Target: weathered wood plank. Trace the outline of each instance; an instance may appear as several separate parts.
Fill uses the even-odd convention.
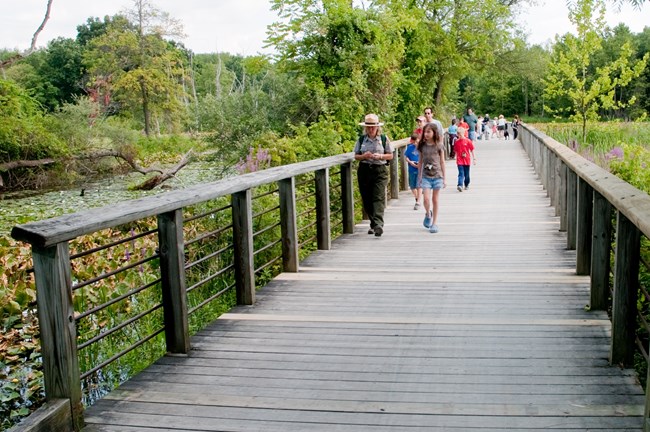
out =
[[[612,206],[599,192],[593,191],[593,215],[592,238],[591,265],[591,291],[590,306],[592,310],[605,310],[609,307],[610,285],[610,250],[612,230]]]
[[[68,432],[74,429],[71,416],[70,401],[67,399],[52,399],[39,408],[28,417],[23,420],[17,425],[7,430],[7,432]]]
[[[250,189],[233,194],[231,198],[232,204],[233,238],[235,258],[236,292],[238,305],[251,305],[255,303],[255,290],[254,257],[252,210],[252,194]]]
[[[576,252],[567,250],[566,236],[559,231],[560,222],[517,142],[481,142],[479,165],[472,167],[472,189],[460,193],[451,188],[442,191],[438,234],[429,234],[422,226],[422,211],[413,211],[408,191],[386,211],[385,234],[380,238],[366,235],[367,225],[356,225],[354,232],[332,242],[330,250],[316,252],[300,263],[299,273],[283,273],[258,293],[256,305],[236,308],[193,337],[193,349],[186,358],[165,357],[87,411],[88,432],[123,430],[145,432],[149,429],[267,431],[440,431],[641,430],[645,397],[632,371],[608,366],[611,326],[605,311],[588,311],[590,277],[575,275]]]
[[[184,260],[183,216],[181,209],[171,212],[158,215],[160,265],[166,346],[168,351],[172,353],[187,353],[190,349],[189,325],[188,320],[186,284],[185,279]]]
[[[283,272],[297,272],[299,267],[299,251],[297,225],[295,185],[295,177],[279,181],[281,230],[282,242]]]
[[[593,211],[593,190],[587,182],[578,177],[577,204],[577,217],[576,240],[576,273],[579,275],[589,275],[591,268],[592,233]]]
[[[343,234],[352,234],[354,231],[354,206],[353,181],[352,164],[351,162],[341,165],[341,189]]]
[[[627,367],[633,366],[635,346],[637,297],[639,281],[640,232],[622,213],[618,212],[616,233],[617,233],[614,276],[614,290],[612,302],[612,344],[610,360],[612,364],[621,364]]]
[[[315,191],[316,213],[317,246],[319,250],[329,250],[331,247],[330,197],[329,186],[329,169],[317,170],[315,176]]]
[[[72,291],[69,247],[67,243],[61,243],[54,246],[43,248],[34,246],[32,250],[36,282],[38,311],[44,383],[47,400],[62,399],[68,400],[74,430],[79,430],[83,422],[83,409],[81,401],[81,386],[77,352],[75,324]]]

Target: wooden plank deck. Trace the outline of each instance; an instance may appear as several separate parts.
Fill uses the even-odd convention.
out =
[[[462,193],[455,190],[456,166],[448,164],[448,188],[441,193],[440,234],[429,234],[422,226],[423,210],[414,211],[411,194],[406,192],[387,209],[385,233],[380,239],[366,234],[367,223],[356,226],[355,233],[334,241],[330,251],[319,251],[301,264],[299,274],[282,274],[259,292],[256,306],[235,308],[192,339],[193,350],[188,357],[165,357],[86,411],[86,432],[205,431],[254,431],[277,432],[306,431],[528,431],[641,431],[644,397],[633,371],[608,366],[610,324],[605,313],[585,311],[589,299],[588,278],[575,275],[575,252],[566,250],[566,239],[527,158],[517,141],[477,142],[478,165],[472,168],[471,190]]]

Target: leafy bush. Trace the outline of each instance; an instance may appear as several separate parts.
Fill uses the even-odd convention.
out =
[[[5,80],[0,79],[0,162],[5,162],[13,160],[34,159],[40,159],[50,157],[56,157],[67,153],[62,141],[50,132],[42,110],[36,101],[17,85]]]

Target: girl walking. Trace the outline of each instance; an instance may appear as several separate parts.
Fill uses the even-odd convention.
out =
[[[422,191],[425,211],[424,226],[432,233],[437,233],[439,230],[437,223],[439,195],[440,189],[446,187],[445,176],[445,163],[443,139],[438,129],[435,124],[429,123],[424,126],[422,134],[417,147],[420,157],[418,164],[418,178]]]

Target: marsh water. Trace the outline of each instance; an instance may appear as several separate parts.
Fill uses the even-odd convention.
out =
[[[171,189],[180,189],[198,184],[216,181],[223,177],[223,167],[208,163],[193,163],[179,171],[176,176],[151,191],[129,191],[129,186],[142,182],[145,178],[140,174],[134,173],[85,184],[68,189],[51,191],[25,191],[18,193],[0,194],[0,237],[9,236],[12,226],[28,222],[45,219],[61,215],[114,204],[124,201],[162,193]]]

